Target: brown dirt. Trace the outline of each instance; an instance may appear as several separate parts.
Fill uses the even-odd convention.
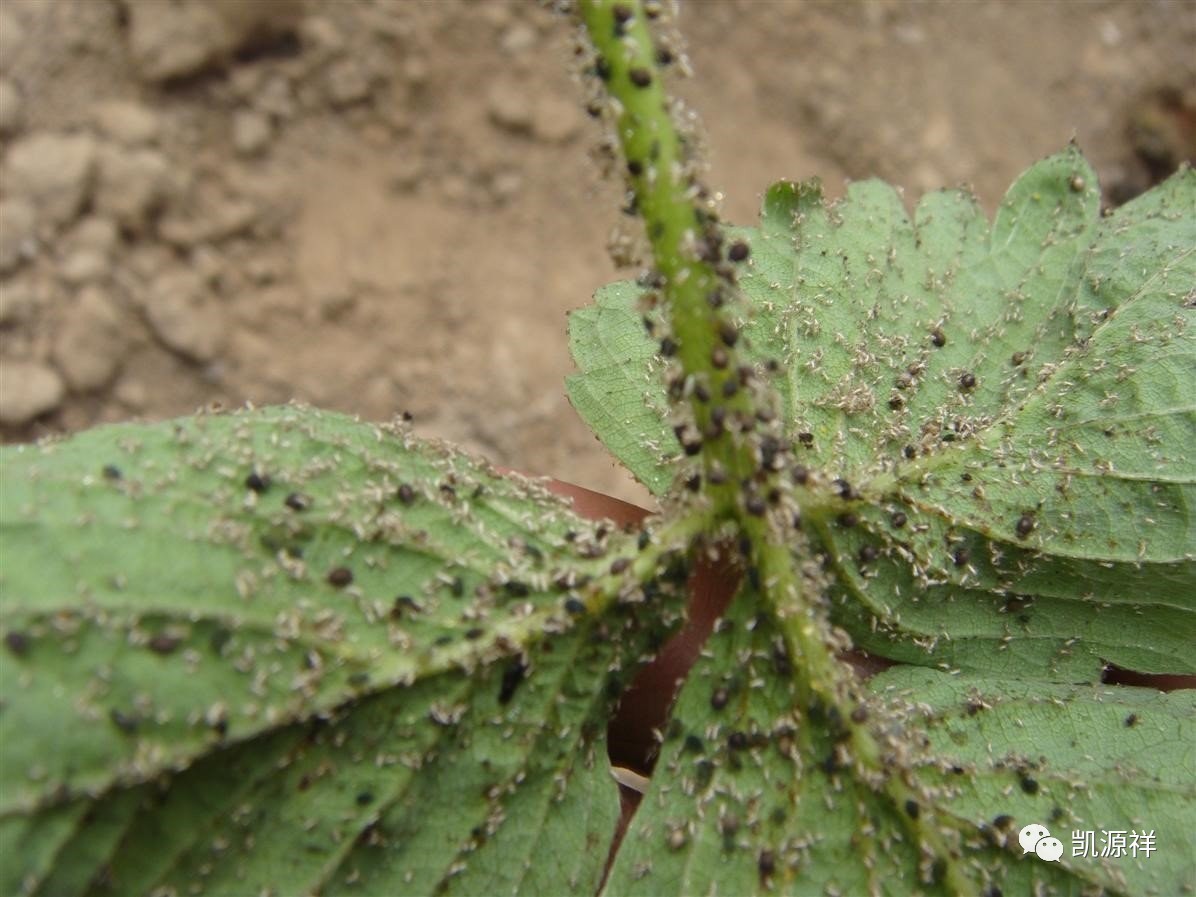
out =
[[[591,157],[598,130],[583,114],[564,22],[527,2],[220,0],[197,11],[192,0],[6,0],[0,7],[0,375],[5,440],[22,440],[115,420],[177,416],[209,402],[265,404],[297,399],[378,420],[411,410],[420,431],[464,444],[502,463],[644,501],[571,411],[561,384],[570,367],[564,316],[615,275],[604,246],[618,220],[619,186],[600,178]],[[728,218],[750,222],[763,189],[776,178],[820,176],[835,195],[845,179],[879,175],[918,194],[933,187],[970,182],[990,209],[1019,170],[1075,138],[1120,198],[1194,152],[1196,7],[1183,3],[815,3],[694,1],[683,5],[681,19],[696,76],[681,88],[706,121],[712,164],[709,180],[726,194]]]

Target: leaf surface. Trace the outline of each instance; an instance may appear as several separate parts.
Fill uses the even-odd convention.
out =
[[[1035,165],[1012,186],[991,225],[970,195],[958,190],[928,194],[910,216],[896,191],[874,180],[851,185],[842,201],[826,203],[817,184],[778,183],[766,193],[759,227],[736,232],[751,245],[751,259],[740,281],[745,300],[742,346],[761,377],[770,358],[783,362],[775,379],[795,464],[808,471],[794,496],[834,575],[830,587],[838,621],[867,649],[909,662],[1061,681],[1093,680],[1107,662],[1147,672],[1196,672],[1196,454],[1196,405],[1189,384],[1196,380],[1196,172],[1186,170],[1108,216],[1101,218],[1094,174],[1074,146]],[[663,414],[663,387],[650,371],[654,348],[638,321],[635,286],[606,288],[572,333],[579,373],[569,383],[579,411],[635,475],[657,492],[670,484],[679,449]]]
[[[101,428],[60,443],[5,449],[0,522],[8,558],[3,573],[0,743],[0,844],[21,862],[5,865],[5,893],[188,891],[198,881],[213,893],[345,891],[365,881],[378,893],[546,893],[595,888],[619,807],[604,748],[605,724],[622,668],[637,662],[647,636],[625,609],[592,621],[570,586],[610,565],[599,558],[615,543],[534,484],[499,476],[466,456],[414,439],[406,428],[363,425],[342,416],[293,407],[164,423]],[[563,861],[550,867],[531,861],[542,848],[558,851]]]

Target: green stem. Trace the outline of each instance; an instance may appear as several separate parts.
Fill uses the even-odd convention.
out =
[[[743,388],[735,350],[737,334],[726,308],[737,297],[735,269],[747,253],[727,247],[714,211],[696,177],[696,161],[688,157],[665,92],[643,5],[637,0],[578,0],[580,17],[597,54],[594,69],[615,104],[615,129],[639,212],[643,217],[673,335],[661,354],[677,353],[682,379],[670,383],[670,396],[679,407],[688,398],[696,430],[683,429],[679,437],[688,454],[699,453],[707,477],[701,491],[712,499],[711,520],[735,519],[758,572],[764,599],[776,615],[795,666],[798,700],[834,708],[848,730],[854,761],[861,777],[888,795],[916,841],[944,864],[944,883],[957,894],[977,892],[932,809],[902,774],[886,771],[884,748],[869,724],[848,722],[859,700],[853,671],[834,656],[835,639],[824,611],[803,592],[785,532],[785,499],[792,500],[792,488],[764,464],[753,390]]]
[[[581,0],[580,14],[597,54],[596,70],[617,107],[615,129],[639,211],[643,217],[672,330],[668,352],[674,349],[682,371],[669,392],[675,400],[688,400],[692,409],[693,428],[686,427],[680,438],[688,453],[700,452],[707,479],[704,491],[725,516],[738,516],[741,482],[750,478],[756,466],[750,441],[738,437],[755,426],[755,411],[749,391],[742,388],[734,343],[738,334],[724,306],[735,298],[734,268],[713,208],[696,178],[694,164],[675,125],[643,9],[637,0]]]

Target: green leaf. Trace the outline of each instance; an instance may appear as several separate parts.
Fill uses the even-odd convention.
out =
[[[840,747],[843,720],[831,720],[823,710],[801,704],[776,627],[757,607],[750,593],[738,596],[682,689],[654,773],[608,878],[606,893],[659,895],[708,894],[950,894],[950,890],[913,842],[911,812],[859,777]],[[945,825],[944,834],[962,838],[961,864],[975,885],[995,885],[1007,893],[1037,893],[1034,888],[1058,888],[1050,893],[1071,893],[1067,874],[1049,864],[1011,861],[998,844],[984,842],[970,816],[932,821],[933,804],[925,800],[918,817],[922,825]],[[901,733],[899,744],[916,745],[916,733]],[[912,759],[890,760],[892,775]],[[895,716],[883,724],[894,730],[901,725]],[[873,720],[881,718],[882,707],[872,706]]]
[[[1114,891],[1138,895],[1180,894],[1196,877],[1196,857],[1189,848],[1189,835],[1196,823],[1196,696],[1190,690],[1166,694],[1144,689],[1060,685],[953,675],[905,667],[892,669],[875,678],[870,685],[926,736],[933,762],[923,766],[918,775],[934,791],[938,807],[1020,855],[1017,836],[1023,825],[1042,823],[1064,844],[1063,866],[1079,879]],[[1073,850],[1072,832],[1093,831],[1097,851],[1108,844],[1107,832],[1154,833],[1154,850],[1101,857]],[[1040,864],[1032,854],[1014,864]]]
[[[1177,894],[1196,872],[1185,838],[1196,821],[1196,788],[1190,774],[1196,759],[1196,700],[1190,692],[1167,695],[1138,689],[1059,685],[952,675],[916,668],[894,668],[869,683],[875,697],[858,720],[836,719],[800,701],[776,627],[746,592],[736,599],[682,690],[653,776],[607,881],[610,894],[793,893],[947,894],[953,892],[912,844],[911,819],[934,829],[959,852],[956,861],[979,892],[994,886],[1005,894],[1106,892],[1145,895]],[[919,792],[918,807],[895,806],[885,790],[852,767],[847,725],[870,726],[890,739],[884,774],[911,780]],[[1090,829],[1101,831],[1155,832],[1154,852],[1135,856],[1072,858],[1071,832]],[[1022,855],[1017,836],[1023,825],[1044,823],[1068,851],[1058,865]]]
[[[828,559],[836,618],[864,648],[910,662],[1060,681],[1093,680],[1106,662],[1147,672],[1195,672],[1196,608],[1196,462],[1189,448],[1196,436],[1196,406],[1185,383],[1196,382],[1196,174],[1189,169],[1103,219],[1093,173],[1074,146],[1034,166],[1011,188],[991,225],[967,192],[929,193],[909,216],[897,191],[875,180],[851,185],[842,201],[827,204],[816,184],[777,184],[766,193],[759,227],[736,232],[751,244],[751,261],[740,281],[746,302],[741,344],[760,377],[769,358],[782,361],[775,379],[794,462],[807,470],[796,493],[806,527]],[[651,369],[654,350],[635,314],[635,287],[605,289],[571,330],[580,372],[569,383],[576,407],[613,452],[654,491],[667,487],[678,448],[664,415],[664,390]]]
[[[567,612],[584,609],[570,586],[610,565],[597,557],[618,545],[528,481],[501,477],[466,456],[414,439],[404,426],[380,427],[298,407],[95,429],[65,442],[4,449],[0,525],[7,552],[3,575],[0,740],[0,845],[20,862],[5,864],[4,893],[77,893],[87,885],[135,894],[199,882],[226,893],[339,891],[365,881],[376,891],[491,893],[498,889],[554,893],[595,888],[619,807],[604,750],[605,721],[623,669],[662,635],[641,630],[624,608],[598,622]],[[555,848],[570,858],[550,867],[531,862],[533,851]]]

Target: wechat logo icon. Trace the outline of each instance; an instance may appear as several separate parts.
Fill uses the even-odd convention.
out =
[[[1033,823],[1021,828],[1019,835],[1019,842],[1023,849],[1023,855],[1027,853],[1035,853],[1041,860],[1049,862],[1057,862],[1063,854],[1063,846],[1060,840],[1052,836],[1047,828],[1041,824]]]

